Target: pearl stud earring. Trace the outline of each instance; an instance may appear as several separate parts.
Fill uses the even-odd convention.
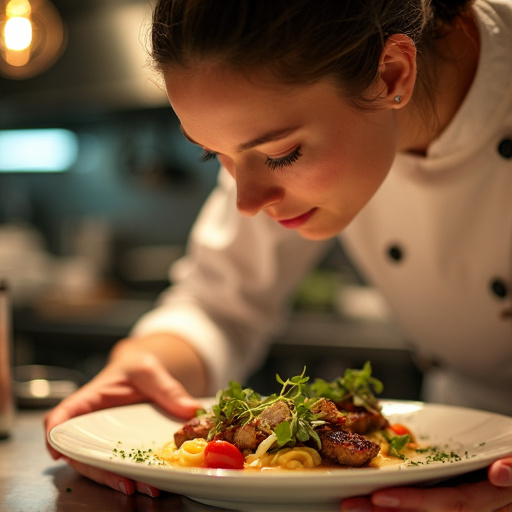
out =
[[[400,103],[401,101],[401,97],[400,95],[396,95],[394,98],[394,100],[396,103]]]

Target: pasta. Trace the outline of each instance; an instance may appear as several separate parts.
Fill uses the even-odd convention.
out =
[[[205,439],[196,438],[196,439],[185,441],[179,449],[176,446],[174,442],[167,443],[160,452],[159,457],[173,465],[184,467],[200,467],[204,466],[204,453],[207,443]]]
[[[322,464],[322,460],[320,454],[313,448],[301,446],[297,447],[281,449],[276,453],[267,453],[260,457],[255,454],[247,456],[246,460],[249,466],[259,468],[270,467],[288,469],[303,469],[316,467]]]

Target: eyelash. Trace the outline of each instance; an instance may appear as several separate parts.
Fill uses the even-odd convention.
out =
[[[300,145],[289,154],[279,158],[272,158],[268,156],[264,164],[267,165],[271,171],[279,170],[285,167],[290,167],[302,156],[301,149]],[[201,162],[207,162],[217,157],[217,153],[208,150],[204,150],[203,154],[200,158]]]
[[[217,153],[211,151],[205,150],[204,150],[203,154],[200,158],[200,161],[203,162],[207,162],[217,157]]]
[[[301,151],[301,147],[300,145],[289,154],[279,158],[272,158],[267,156],[265,163],[272,171],[281,169],[285,167],[289,167],[293,165],[302,155]]]

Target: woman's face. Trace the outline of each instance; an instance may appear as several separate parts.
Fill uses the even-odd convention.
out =
[[[347,226],[377,190],[386,176],[395,155],[397,142],[396,125],[392,109],[355,110],[340,94],[339,90],[328,81],[298,86],[283,85],[276,80],[255,75],[249,80],[243,75],[223,68],[203,67],[192,69],[172,68],[165,73],[166,86],[171,104],[180,120],[184,134],[203,148],[208,156],[216,156],[235,180],[237,188],[237,206],[242,215],[253,216],[262,212],[289,229],[296,229],[304,238],[321,239],[332,237]]]

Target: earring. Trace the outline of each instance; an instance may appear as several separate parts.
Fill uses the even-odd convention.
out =
[[[401,101],[401,97],[400,95],[396,95],[394,98],[394,100],[396,103],[400,103]]]

